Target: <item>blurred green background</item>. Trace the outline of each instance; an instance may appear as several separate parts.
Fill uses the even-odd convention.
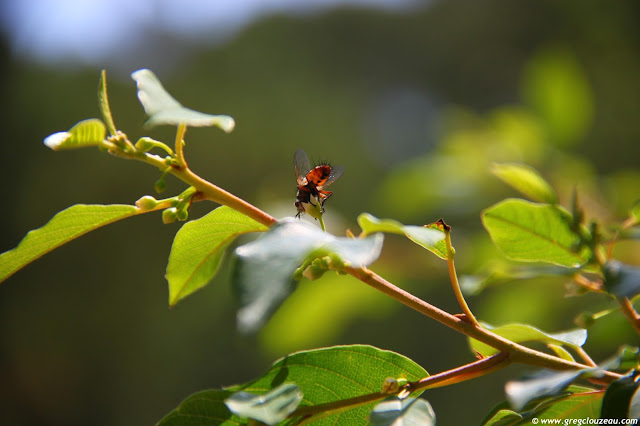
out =
[[[539,169],[556,187],[565,206],[576,186],[589,216],[606,221],[622,220],[640,193],[640,3],[633,0],[604,2],[494,1],[358,2],[358,7],[316,0],[310,8],[273,2],[238,2],[239,10],[199,15],[209,2],[185,2],[169,14],[171,2],[114,2],[108,9],[71,2],[27,2],[41,15],[52,9],[49,23],[3,6],[0,85],[4,155],[0,176],[4,185],[1,231],[2,251],[12,249],[29,230],[41,226],[58,211],[76,203],[130,203],[152,191],[159,172],[142,164],[116,159],[93,149],[55,153],[42,144],[43,137],[100,114],[95,97],[100,68],[108,71],[111,104],[117,126],[134,140],[144,135],[171,142],[174,128],[142,129],[145,118],[129,74],[139,68],[151,68],[182,104],[207,113],[229,114],[236,119],[237,129],[229,136],[216,129],[188,129],[186,156],[193,171],[279,217],[294,215],[295,186],[292,156],[301,147],[313,158],[346,166],[344,175],[334,186],[325,217],[332,232],[359,231],[355,219],[361,211],[411,224],[426,224],[443,217],[452,227],[460,275],[488,275],[505,263],[480,226],[480,210],[514,193],[489,173],[491,162],[525,162]],[[318,282],[304,282],[259,335],[248,337],[235,333],[228,263],[210,286],[170,310],[164,273],[173,235],[181,225],[163,225],[159,214],[137,217],[106,227],[64,246],[17,273],[0,287],[0,425],[152,425],[193,391],[244,382],[261,374],[279,357],[294,350],[337,344],[363,343],[401,352],[434,374],[473,360],[464,337],[382,296],[350,277],[326,276]],[[609,302],[596,296],[567,298],[563,280],[537,279],[491,287],[467,300],[479,318],[494,324],[522,321],[553,332],[571,328],[578,312],[607,308]],[[458,312],[443,262],[406,240],[391,235],[373,269],[400,286],[450,312]],[[479,424],[493,405],[503,400],[503,382],[525,370],[516,366],[487,378],[426,392],[441,425]],[[597,360],[608,356],[621,342],[638,343],[622,317],[614,315],[592,327],[586,348]],[[59,25],[90,54],[53,49],[58,42],[50,34]],[[84,11],[88,34],[61,18],[80,8]],[[621,245],[620,259],[640,265],[638,245]],[[199,202],[191,211],[195,219],[215,206]],[[177,194],[185,187],[169,178],[167,196]],[[231,32],[227,15],[244,23]],[[126,18],[145,16],[151,16],[145,24]]]

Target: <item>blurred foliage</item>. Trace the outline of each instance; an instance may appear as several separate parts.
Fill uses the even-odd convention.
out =
[[[438,2],[408,14],[345,9],[301,18],[272,17],[256,23],[224,45],[175,41],[184,53],[172,70],[157,70],[166,88],[183,104],[198,110],[231,115],[238,125],[231,135],[205,129],[189,129],[186,156],[193,171],[278,216],[294,215],[295,182],[291,157],[301,147],[314,159],[328,159],[347,168],[326,206],[329,226],[339,234],[347,227],[357,233],[356,216],[363,211],[420,226],[443,217],[452,226],[459,273],[483,274],[480,265],[505,263],[480,228],[480,211],[514,192],[489,173],[494,162],[529,163],[551,182],[565,206],[576,186],[588,217],[623,220],[639,196],[640,43],[639,3],[629,0],[604,4],[577,2],[491,2]],[[0,299],[0,423],[25,425],[152,424],[192,391],[247,381],[264,372],[278,354],[325,344],[366,343],[404,354],[434,373],[470,360],[464,338],[378,297],[349,278],[328,275],[316,282],[304,282],[256,340],[236,336],[226,267],[208,288],[172,311],[166,308],[167,284],[163,276],[176,225],[162,226],[160,215],[134,218],[91,234],[45,257],[5,282]],[[54,68],[9,56],[4,48],[0,94],[6,107],[1,118],[7,152],[0,174],[6,188],[1,230],[2,251],[13,248],[28,230],[41,226],[57,212],[75,203],[129,203],[152,192],[158,171],[86,150],[55,153],[42,145],[43,137],[99,114],[95,95],[99,66]],[[562,280],[533,278],[494,284],[468,302],[479,318],[497,325],[508,322],[527,322],[550,331],[572,328],[573,317],[587,308],[596,313],[609,305],[591,297],[561,299],[565,292]],[[388,235],[382,256],[372,268],[388,279],[445,309],[456,310],[443,265],[413,244]],[[440,424],[478,424],[486,414],[486,407],[503,400],[502,374],[430,393]],[[109,92],[115,123],[134,140],[147,133],[141,128],[145,118],[128,75],[110,76]],[[633,333],[620,315],[612,314],[593,325],[585,349],[603,357]],[[166,55],[161,36],[137,41],[156,56]],[[628,241],[622,262],[640,264],[638,242]],[[154,139],[172,141],[173,129],[151,130]],[[167,194],[179,193],[183,187],[167,179]],[[469,403],[467,410],[446,409],[461,399]],[[150,65],[125,56],[132,70]],[[191,212],[194,218],[212,208],[201,203]],[[282,318],[300,318],[294,325]]]

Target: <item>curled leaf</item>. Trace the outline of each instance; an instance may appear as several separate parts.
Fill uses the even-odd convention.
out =
[[[106,127],[102,121],[94,118],[81,121],[76,124],[68,131],[55,133],[44,139],[44,144],[55,151],[67,149],[73,149],[99,145],[105,139],[106,133]]]
[[[212,115],[203,113],[184,107],[166,91],[159,80],[152,71],[145,69],[141,69],[131,74],[131,77],[136,81],[138,89],[138,97],[145,110],[149,118],[145,124],[148,126],[152,126],[165,124],[174,125],[184,124],[190,126],[203,127],[216,126],[228,133],[234,129],[235,123],[232,117],[225,115]]]

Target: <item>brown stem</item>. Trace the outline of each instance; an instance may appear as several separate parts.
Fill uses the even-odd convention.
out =
[[[602,293],[604,292],[603,288],[602,283],[592,281],[580,274],[575,274],[572,279],[579,285],[591,291]]]
[[[170,168],[170,173],[196,189],[205,198],[220,204],[226,205],[250,217],[260,223],[268,227],[274,225],[277,221],[276,219],[246,201],[211,183],[194,173],[187,167],[179,165],[175,165]],[[131,153],[120,150],[116,145],[107,141],[102,144],[108,148],[110,153],[117,156],[125,158],[138,160],[154,166],[163,171],[167,168],[167,164],[164,159],[156,155],[147,153]],[[176,142],[176,150],[180,144]],[[181,162],[184,164],[184,157]]]
[[[640,335],[640,317],[627,297],[622,298],[617,299],[620,305],[622,313],[623,313],[633,328],[636,332],[636,333]]]
[[[569,361],[541,352],[513,342],[487,330],[442,310],[407,292],[390,283],[368,269],[350,267],[346,266],[344,271],[365,283],[411,308],[459,332],[484,343],[502,352],[509,353],[511,361],[546,368],[558,370],[571,370],[589,368],[587,365]],[[605,372],[603,378],[609,382],[618,379],[620,375],[610,372]]]

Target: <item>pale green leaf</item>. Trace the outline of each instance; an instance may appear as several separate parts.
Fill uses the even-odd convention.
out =
[[[225,404],[232,413],[241,417],[257,420],[268,425],[273,425],[287,418],[298,406],[302,400],[303,395],[298,386],[292,383],[285,383],[266,393],[258,395],[247,392],[237,392],[225,400]]]
[[[549,343],[547,346],[560,358],[564,359],[571,362],[575,362],[575,360],[571,354],[565,349],[562,346],[554,344]]]
[[[379,403],[370,414],[370,421],[372,426],[436,426],[436,418],[435,413],[429,402],[423,399],[415,398],[406,398],[402,399],[395,397]]]
[[[44,144],[55,151],[67,149],[72,149],[98,145],[105,139],[106,133],[106,129],[104,123],[98,119],[88,119],[79,122],[68,131],[55,133],[44,139]]]
[[[571,230],[571,215],[565,210],[558,206],[545,204],[538,204],[519,199],[507,199],[485,210],[482,215],[483,223],[495,244],[511,259],[528,262],[544,262],[566,267],[578,267],[586,263],[590,258],[590,251],[585,247],[578,248],[580,241],[579,236]]]
[[[46,224],[42,227],[31,231],[26,235],[17,247],[0,255],[0,283],[23,267],[56,248],[95,229],[142,212],[137,207],[128,205],[75,205],[58,213]]]
[[[379,219],[368,213],[363,213],[358,216],[358,223],[362,230],[366,234],[371,234],[377,232],[383,232],[404,235],[412,241],[431,252],[442,259],[447,259],[447,252],[445,240],[445,233],[441,230],[435,227],[429,226],[421,226],[405,225],[392,219]]]
[[[244,332],[252,332],[258,330],[282,302],[294,289],[293,273],[307,258],[329,256],[356,267],[367,266],[377,259],[381,251],[383,237],[380,233],[363,239],[339,238],[325,232],[307,222],[296,220],[279,222],[257,240],[236,249],[237,260],[235,267],[233,285],[238,297],[240,306],[237,316],[239,329]]]
[[[216,126],[228,133],[232,131],[235,125],[234,119],[226,115],[212,115],[203,113],[184,107],[167,92],[153,72],[147,69],[142,69],[132,73],[131,77],[136,81],[138,89],[138,97],[146,112],[149,118],[145,125],[152,126],[164,124],[175,125],[182,124],[199,127]]]
[[[231,424],[237,424],[239,418],[227,410],[225,414],[220,408],[220,399],[224,392],[248,392],[260,395],[268,392],[284,383],[295,383],[305,395],[301,406],[314,406],[381,391],[386,377],[403,377],[410,381],[415,381],[429,376],[427,372],[417,364],[405,356],[392,352],[365,345],[348,345],[302,351],[288,355],[275,363],[264,376],[248,383],[231,387],[224,391],[214,390],[199,392],[189,397],[181,403],[179,408],[170,414],[161,422],[160,426],[177,426],[181,424],[198,425],[218,425],[227,421]],[[339,412],[317,420],[312,424],[321,426],[330,425],[367,425],[368,414],[376,403],[372,402],[349,410]],[[295,424],[297,419],[293,418],[280,423],[286,425]],[[411,395],[417,397],[420,391]],[[178,423],[179,418],[185,423]],[[230,396],[226,393],[224,399]]]
[[[497,327],[493,327],[485,323],[481,324],[493,333],[517,343],[536,341],[558,345],[566,345],[570,347],[579,347],[583,345],[587,338],[587,331],[583,329],[579,329],[558,333],[547,333],[527,324],[509,324]],[[484,356],[488,356],[498,353],[496,349],[469,337],[469,341],[472,351],[477,352]]]
[[[206,285],[217,272],[225,250],[237,236],[248,233],[266,231],[267,227],[240,213],[226,206],[221,206],[203,217],[186,223],[176,234],[172,247],[166,273],[166,277],[169,283],[169,302],[172,307],[182,299]]]
[[[527,165],[514,163],[496,164],[492,166],[491,172],[503,181],[514,188],[533,201],[553,204],[557,203],[557,196],[554,190],[544,178],[533,168]]]
[[[114,123],[108,99],[107,86],[106,74],[106,70],[103,69],[100,76],[99,86],[98,93],[98,98],[99,104],[103,119],[111,135],[116,135],[117,129]]]

